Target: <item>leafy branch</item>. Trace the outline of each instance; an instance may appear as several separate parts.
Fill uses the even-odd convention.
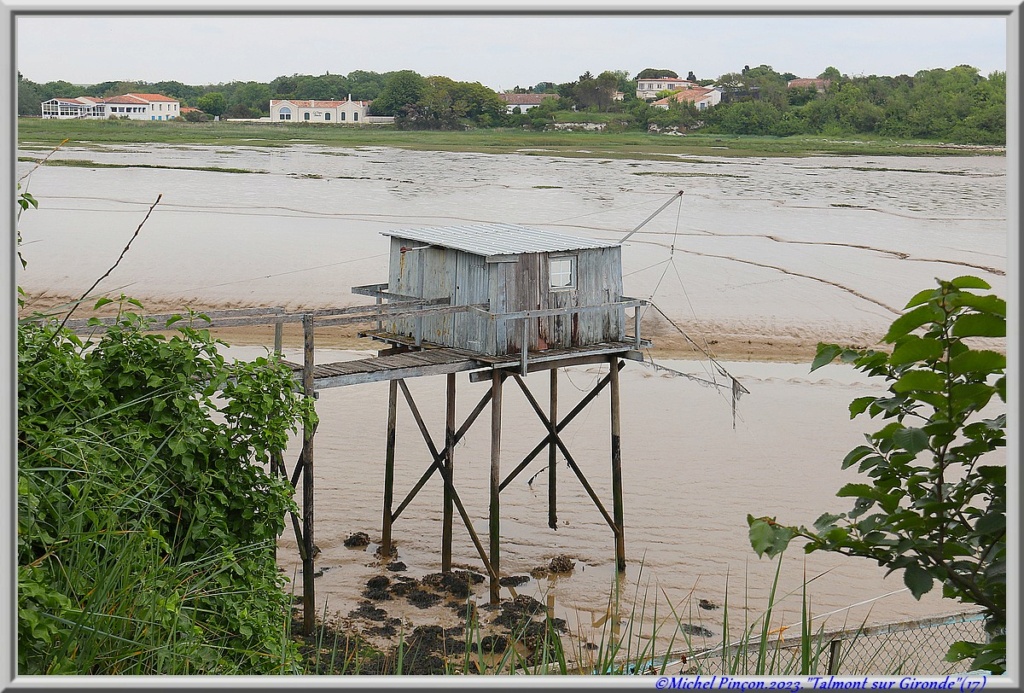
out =
[[[989,418],[981,417],[1006,400],[1005,354],[968,345],[978,339],[997,339],[1006,337],[1006,301],[993,295],[974,293],[991,287],[976,277],[962,276],[915,295],[884,336],[892,352],[846,349],[834,344],[820,344],[811,371],[838,360],[890,383],[886,395],[859,397],[849,404],[851,418],[864,414],[890,421],[880,431],[865,435],[866,442],[846,455],[841,468],[857,467],[872,482],[845,484],[836,496],[854,498],[854,508],[846,513],[821,515],[812,528],[782,525],[773,518],[748,516],[750,542],[758,555],[778,556],[795,537],[806,539],[805,552],[821,550],[872,559],[891,572],[902,569],[904,582],[918,600],[939,581],[944,597],[983,607],[989,639],[986,643],[955,643],[946,658],[952,661],[974,657],[973,666],[997,672],[1005,670],[1006,578],[1006,469],[1004,464],[980,464],[984,456],[1005,445],[1005,411]]]

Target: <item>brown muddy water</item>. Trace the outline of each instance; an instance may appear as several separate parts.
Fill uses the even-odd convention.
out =
[[[874,344],[910,296],[941,278],[974,273],[1007,295],[1006,158],[694,158],[657,162],[438,152],[413,152],[380,148],[335,149],[299,144],[287,148],[130,146],[62,150],[53,156],[109,163],[242,168],[263,173],[222,173],[187,170],[42,167],[23,183],[41,204],[20,219],[28,268],[17,279],[39,309],[48,297],[78,296],[113,263],[158,195],[164,196],[119,266],[98,290],[156,302],[222,307],[277,305],[293,309],[356,304],[350,286],[385,281],[387,243],[380,230],[475,221],[516,223],[603,239],[620,239],[681,188],[685,195],[624,244],[625,293],[652,300],[701,344],[726,334]],[[776,564],[755,557],[746,539],[746,514],[777,516],[783,522],[811,524],[822,512],[849,510],[834,491],[857,475],[839,470],[844,455],[880,424],[847,416],[850,399],[880,390],[849,369],[834,365],[810,374],[808,364],[725,362],[750,392],[739,401],[735,429],[728,392],[629,362],[622,374],[622,420],[627,570],[618,587],[625,607],[645,612],[644,634],[675,609],[684,622],[706,627],[720,643],[724,609],[702,609],[698,600],[729,608],[732,636],[763,613]],[[359,604],[366,581],[383,572],[369,548],[345,548],[344,539],[360,530],[379,542],[387,385],[371,384],[320,392],[316,454],[317,598],[321,608],[345,617]],[[547,528],[547,454],[543,454],[502,493],[502,571],[519,576],[563,553],[578,564],[568,576],[534,579],[514,589],[553,606],[577,643],[600,638],[615,580],[612,534],[569,469],[559,461],[559,529]],[[776,627],[800,622],[800,586],[806,579],[812,613],[829,628],[930,616],[958,610],[933,592],[917,603],[900,581],[868,561],[794,551],[782,562]],[[410,578],[440,570],[441,484],[433,479],[396,522],[395,537]],[[604,392],[566,431],[563,438],[599,495],[610,502],[609,396]],[[486,535],[489,432],[482,419],[456,450],[456,485],[477,530]],[[543,428],[520,392],[507,390],[501,468],[512,469],[543,436]],[[400,406],[396,494],[401,500],[430,460],[408,410]],[[443,440],[444,378],[423,378],[408,383],[436,441]],[[441,605],[422,610],[398,599],[379,604],[408,625],[460,623],[460,615]],[[608,368],[588,367],[562,371],[559,410],[568,411]],[[470,539],[456,517],[454,561],[482,572]],[[300,563],[290,531],[281,541],[280,563],[301,589]],[[459,422],[487,388],[459,375]],[[723,380],[705,361],[663,362],[700,378]],[[361,357],[370,353],[317,350],[318,363]],[[543,402],[547,379],[539,374],[526,380]],[[228,353],[244,359],[263,351],[260,347],[235,346]],[[666,330],[649,313],[644,330]],[[483,584],[473,598],[487,600]]]

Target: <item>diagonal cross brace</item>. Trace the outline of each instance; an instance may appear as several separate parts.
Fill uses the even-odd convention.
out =
[[[577,476],[597,508],[615,534],[619,534],[621,530],[604,507],[600,500],[576,463],[567,448],[553,428],[552,424],[521,377],[517,373],[514,377],[530,403],[541,420],[550,432],[545,441],[552,440],[558,446],[570,467]]]
[[[441,463],[444,453],[438,453],[430,435],[409,390],[404,380],[400,379],[398,381],[412,413],[432,457],[432,466],[441,476],[447,489],[451,495],[454,503],[481,558],[488,575],[496,581],[498,577],[493,568],[459,496],[452,483],[451,479]]]
[[[413,488],[392,515],[391,521],[394,522],[414,498],[437,469],[435,462],[440,462],[439,458],[435,456],[434,460],[426,470]],[[492,394],[489,389],[456,433],[452,442],[453,447],[460,441],[491,399]]]
[[[595,387],[592,391],[585,396],[555,427],[555,436],[565,428],[610,382],[610,375],[606,375]],[[552,434],[550,430],[550,423],[543,414],[542,419],[549,431],[547,435],[508,476],[499,486],[499,490],[502,490],[532,462],[540,452],[552,442]],[[621,370],[626,364],[620,361],[617,367]]]

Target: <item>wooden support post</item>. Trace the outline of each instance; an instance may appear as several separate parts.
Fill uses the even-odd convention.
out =
[[[492,570],[489,583],[490,603],[497,604],[500,599],[499,593],[500,589],[498,578],[500,571],[500,503],[499,496],[500,474],[500,452],[502,393],[503,375],[496,369],[492,375],[492,386],[491,409],[492,414],[490,488],[489,519],[490,553],[489,562]]]
[[[529,331],[530,318],[524,318],[523,320],[521,354],[521,375],[525,377],[528,373],[528,353]]]
[[[558,369],[554,368],[550,370],[549,430],[551,437],[549,449],[548,478],[548,524],[551,529],[557,530],[556,490],[557,470],[557,445],[555,441],[557,434]]]
[[[308,636],[314,634],[316,617],[314,571],[314,488],[313,465],[313,428],[308,426],[304,428],[303,445],[303,540],[305,552],[303,559],[303,575],[304,633]],[[311,398],[315,396],[314,387],[314,333],[313,316],[307,313],[303,318],[304,345],[303,389],[306,397]]]
[[[375,304],[379,310],[383,303],[382,297],[378,294],[375,298]],[[382,320],[378,319],[376,323],[376,329],[380,332],[382,329],[382,324],[383,326]]]
[[[280,356],[283,348],[283,322],[277,321],[275,324],[274,349],[274,354]]]
[[[454,468],[454,455],[456,416],[456,377],[453,373],[447,375],[447,392],[444,464],[447,479],[453,480]],[[442,572],[451,572],[453,504],[452,497],[450,491],[451,485],[446,483],[444,487],[443,504],[442,550]]]
[[[619,358],[615,355],[611,360],[610,376],[611,414],[611,461],[613,504],[613,517],[616,529],[615,536],[615,547],[617,570],[622,573],[626,567],[625,554],[621,462],[620,420]]]
[[[396,380],[390,380],[389,385],[388,418],[387,424],[385,470],[382,527],[381,554],[383,559],[389,560],[392,549],[392,531],[393,517],[392,513],[396,440],[397,408],[397,398],[398,384]]]

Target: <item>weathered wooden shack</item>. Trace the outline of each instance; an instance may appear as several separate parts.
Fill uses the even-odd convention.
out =
[[[388,291],[405,299],[423,299],[454,306],[489,306],[429,316],[396,319],[387,323],[390,332],[416,340],[493,356],[545,350],[575,348],[625,340],[626,319],[623,295],[620,243],[569,236],[502,222],[457,226],[408,229],[383,232],[391,238]]]

